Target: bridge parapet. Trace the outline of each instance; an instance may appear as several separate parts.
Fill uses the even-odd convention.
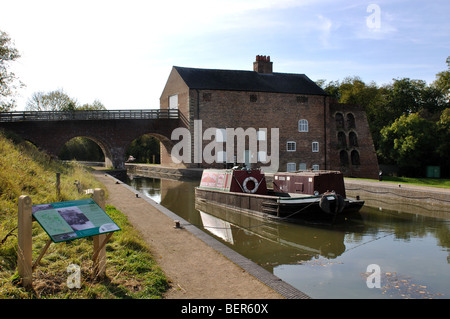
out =
[[[143,119],[179,119],[180,117],[179,110],[175,109],[146,109],[144,110],[100,110],[78,111],[30,111],[8,112],[0,112],[0,122],[13,122],[36,121],[64,121],[71,120],[69,121],[78,120],[121,120],[130,119],[134,120]]]

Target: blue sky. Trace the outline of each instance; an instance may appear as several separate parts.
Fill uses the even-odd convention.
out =
[[[303,73],[312,79],[341,80],[348,76],[359,76],[367,83],[374,81],[379,85],[391,82],[393,78],[407,77],[432,82],[437,73],[447,68],[445,61],[450,54],[450,0],[337,1],[327,0],[228,0],[156,1],[50,0],[0,0],[0,30],[8,32],[23,56],[12,68],[27,86],[21,93],[18,110],[24,109],[26,101],[33,92],[62,89],[81,103],[91,103],[97,98],[109,109],[158,108],[160,95],[173,65],[191,67],[226,69],[251,70],[256,55],[270,55],[274,65],[274,72]]]

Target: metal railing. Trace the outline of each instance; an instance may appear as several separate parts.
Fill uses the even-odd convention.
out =
[[[9,112],[0,112],[0,122],[10,122],[33,121],[54,121],[77,120],[108,120],[131,119],[180,119],[179,110],[175,109],[153,109],[149,110],[100,110],[78,111],[31,111]]]

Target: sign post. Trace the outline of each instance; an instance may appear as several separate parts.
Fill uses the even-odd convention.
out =
[[[93,192],[93,198],[47,204],[33,205],[30,196],[21,195],[18,202],[18,273],[22,280],[23,287],[32,288],[32,272],[34,268],[39,262],[52,242],[57,243],[87,237],[93,237],[93,263],[94,275],[97,277],[104,277],[106,268],[106,244],[114,232],[120,230],[119,226],[105,213],[105,191],[101,189],[95,189]],[[49,236],[50,238],[34,264],[32,262],[32,226],[33,218],[37,221]]]
[[[106,238],[106,235],[97,235],[93,237],[94,253],[93,252],[94,272],[94,276],[99,278],[104,276],[106,268],[106,243],[109,238]],[[104,190],[100,189],[94,189],[93,198],[95,202],[99,205],[102,210],[105,210],[105,194]]]
[[[32,201],[30,197],[25,195],[19,196],[18,205],[18,273],[22,280],[22,285],[26,288],[32,288]]]

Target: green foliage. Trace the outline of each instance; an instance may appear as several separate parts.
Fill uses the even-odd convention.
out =
[[[396,119],[392,125],[384,127],[381,131],[381,137],[379,153],[380,157],[384,157],[386,161],[391,161],[408,172],[412,173],[419,168],[436,163],[437,155],[435,151],[436,147],[436,124],[425,119],[417,113],[413,113],[409,115],[403,115]]]
[[[77,137],[72,139],[64,145],[58,156],[62,160],[92,161],[101,162],[105,160],[103,152],[96,142],[84,137]]]
[[[17,89],[18,89],[24,86],[22,82],[20,82],[13,72],[9,71],[10,63],[16,61],[20,56],[19,51],[14,47],[11,39],[8,34],[0,30],[0,112],[9,111],[15,107],[15,97]]]
[[[155,164],[160,163],[160,145],[159,141],[155,138],[149,135],[144,135],[139,138],[133,141],[128,149],[126,153],[127,159],[131,154],[135,158],[137,163],[153,163],[153,156],[155,156]]]
[[[425,173],[425,165],[440,165],[442,175],[450,175],[450,161],[448,157],[450,150],[450,140],[448,118],[450,103],[450,71],[445,71],[437,74],[436,79],[430,86],[423,80],[413,80],[408,78],[394,79],[392,83],[378,87],[374,82],[367,84],[358,77],[348,77],[341,81],[332,81],[328,83],[324,80],[319,80],[318,84],[333,98],[341,103],[345,103],[361,105],[366,112],[373,141],[380,163],[397,164],[402,172],[416,176]]]
[[[46,93],[42,92],[35,92],[28,100],[26,106],[26,110],[31,111],[75,111],[98,110],[106,110],[105,106],[98,100],[96,100],[91,104],[84,104],[80,106],[78,102],[75,98],[70,97],[62,88],[57,90],[51,91]]]

